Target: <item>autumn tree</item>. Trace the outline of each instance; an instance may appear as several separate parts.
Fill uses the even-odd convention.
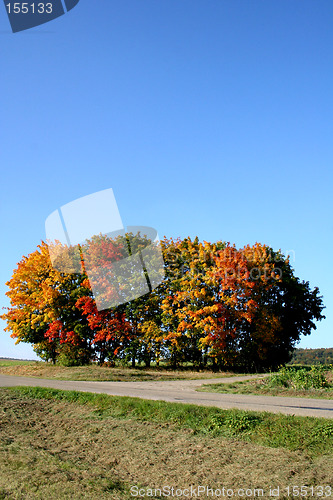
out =
[[[240,344],[242,352],[242,363],[247,369],[258,370],[274,368],[289,361],[294,350],[302,335],[309,335],[316,327],[315,321],[319,321],[325,318],[322,312],[324,308],[323,301],[316,286],[312,291],[308,282],[302,281],[295,275],[289,261],[280,251],[275,251],[270,247],[256,243],[253,247],[248,246],[243,249],[243,253],[247,258],[254,282],[253,294],[258,306],[253,321],[245,326]]]
[[[169,279],[162,304],[164,323],[166,327],[166,340],[170,345],[170,356],[174,363],[189,360],[200,363],[207,357],[220,367],[255,371],[276,367],[289,360],[290,354],[302,334],[306,335],[316,328],[314,321],[323,319],[322,311],[324,307],[317,288],[311,291],[308,283],[302,282],[295,276],[287,258],[265,245],[257,244],[239,250],[233,245],[222,243],[201,245],[196,238],[192,243],[189,237],[184,240],[166,242],[166,261],[173,254],[173,278]]]
[[[23,257],[14,271],[12,278],[7,284],[9,288],[7,295],[10,299],[10,306],[2,316],[7,322],[6,331],[10,331],[12,337],[16,339],[16,343],[25,342],[33,344],[36,353],[44,359],[51,360],[55,363],[61,352],[65,358],[65,351],[76,363],[79,358],[83,363],[90,359],[90,344],[89,331],[87,323],[75,307],[75,302],[82,291],[81,287],[83,276],[79,274],[67,274],[59,272],[56,268],[51,265],[48,248],[45,242],[41,242],[36,251],[27,257]],[[65,349],[61,348],[66,345]]]
[[[182,240],[167,240],[163,241],[164,251],[164,257],[166,264],[166,282],[161,286],[163,298],[161,307],[163,312],[163,325],[165,329],[165,337],[171,363],[175,366],[183,361],[190,361],[198,366],[205,364],[207,360],[208,346],[202,342],[207,334],[207,325],[200,322],[202,309],[211,307],[215,304],[214,295],[214,285],[209,278],[208,270],[214,265],[214,256],[218,250],[224,247],[224,242],[213,244],[206,242],[200,243],[197,237],[192,241],[189,237]],[[214,311],[206,309],[207,314],[211,316]]]
[[[134,368],[136,361],[144,361],[148,367],[155,355],[154,348],[158,344],[157,335],[159,316],[158,294],[154,293],[154,280],[157,280],[160,269],[157,262],[159,255],[153,242],[148,235],[129,231],[125,235],[105,236],[100,235],[88,240],[82,251],[84,258],[84,266],[94,293],[94,300],[89,296],[80,298],[76,305],[86,316],[90,327],[94,332],[93,342],[100,363],[107,359],[112,361],[119,360],[131,361]],[[145,267],[149,266],[149,273]],[[150,228],[140,228],[144,230]]]

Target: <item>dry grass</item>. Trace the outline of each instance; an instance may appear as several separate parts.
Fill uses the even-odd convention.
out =
[[[176,370],[155,367],[150,369],[144,368],[108,367],[102,367],[95,365],[72,367],[64,367],[41,362],[32,362],[25,364],[0,364],[0,374],[61,380],[82,381],[147,381],[196,379],[219,378],[225,376],[235,375],[229,371],[228,373],[222,372],[214,373],[210,371]]]
[[[132,498],[129,487],[137,485],[146,488],[160,488],[164,486],[183,487],[204,485],[214,488],[263,488],[267,494],[269,486],[284,488],[288,485],[332,485],[333,477],[332,455],[312,457],[305,451],[292,451],[280,448],[274,449],[234,439],[196,435],[189,429],[180,429],[170,423],[141,422],[136,420],[107,417],[99,418],[88,405],[35,398],[6,389],[0,389],[0,498],[19,499],[112,499],[119,500]]]

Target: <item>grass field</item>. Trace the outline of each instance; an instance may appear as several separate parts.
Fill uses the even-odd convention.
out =
[[[164,487],[185,488],[203,485],[215,489],[225,487],[235,491],[240,488],[264,490],[262,498],[269,498],[268,491],[270,487],[280,487],[280,498],[289,498],[284,493],[287,486],[304,485],[308,487],[331,486],[333,477],[333,423],[324,419],[238,411],[120,397],[40,388],[0,389],[0,498],[19,499],[82,499],[130,499],[132,487],[140,487],[147,491]],[[255,493],[245,498],[258,498]]]
[[[0,358],[0,368],[4,367],[23,366],[28,366],[35,362],[32,361],[18,360],[4,358]]]
[[[333,399],[333,366],[320,368],[314,367],[305,368],[301,367],[282,369],[280,371],[265,378],[261,377],[249,380],[225,384],[206,384],[197,389],[198,391],[223,393],[246,394],[299,397],[329,399]]]
[[[149,369],[142,367],[135,368],[117,367],[103,367],[96,365],[73,367],[64,367],[41,362],[19,362],[0,360],[0,372],[1,374],[62,380],[109,381],[129,381],[174,380],[216,378],[227,376],[236,375],[230,372],[222,372],[214,373],[211,371],[195,371],[191,369],[174,370],[165,368],[160,368],[154,367]]]
[[[276,396],[297,397],[321,399],[333,399],[333,388],[325,389],[317,389],[297,390],[290,388],[270,388],[266,386],[264,379],[257,378],[259,379],[253,379],[249,381],[229,383],[227,384],[205,384],[196,390],[202,392],[230,393],[237,394],[248,394],[259,395]]]

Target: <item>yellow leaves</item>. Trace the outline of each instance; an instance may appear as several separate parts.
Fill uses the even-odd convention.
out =
[[[194,291],[194,297],[201,300],[205,298],[206,296],[206,292],[205,288],[201,287],[203,288],[198,289]]]
[[[7,321],[7,325],[6,330],[12,332],[12,336],[19,342],[28,338],[29,342],[33,342],[33,334],[31,330],[38,332],[36,339],[40,337],[49,324],[58,319],[61,312],[56,304],[63,292],[63,289],[72,284],[73,276],[63,274],[54,269],[51,264],[47,245],[43,242],[38,247],[36,251],[22,258],[13,273],[12,277],[7,284],[9,288],[7,295],[10,299],[11,307],[0,317]],[[68,305],[69,309],[73,305]]]
[[[188,238],[183,241],[179,241],[174,245],[177,250],[177,258],[186,265],[187,271],[180,279],[171,284],[172,293],[164,298],[162,305],[163,312],[178,332],[187,337],[199,335],[200,345],[216,349],[220,352],[232,343],[245,324],[252,324],[256,316],[259,305],[261,295],[269,291],[276,281],[276,266],[269,247],[258,243],[252,246],[248,245],[239,251],[234,245],[220,243],[214,244],[193,242]],[[263,325],[263,332],[267,327],[276,330],[277,326],[272,319],[270,324]],[[178,338],[173,336],[174,342]]]
[[[153,340],[161,341],[163,337],[163,333],[156,323],[152,320],[145,320],[140,326],[139,324],[139,328],[141,332],[146,338],[150,340],[155,339]]]
[[[200,243],[197,238],[193,240],[189,238],[162,241],[163,254],[166,263],[167,279],[149,295],[128,307],[131,311],[128,322],[142,347],[153,350],[158,345],[159,352],[163,354],[169,350],[186,356],[201,349],[208,349],[204,356],[223,356],[230,361],[232,351],[239,349],[246,336],[254,335],[263,342],[274,342],[280,327],[278,318],[273,316],[274,308],[264,310],[263,305],[271,302],[277,294],[272,289],[281,278],[277,262],[288,265],[280,253],[274,253],[268,246],[259,244],[249,245],[240,250],[229,243],[219,242],[212,244],[206,241]],[[9,290],[7,294],[11,301],[11,306],[2,318],[7,320],[7,328],[18,341],[31,337],[31,328],[38,330],[40,340],[48,326],[64,317],[62,309],[65,308],[65,323],[70,319],[74,326],[81,321],[76,304],[85,299],[81,304],[84,315],[89,316],[88,325],[91,330],[99,329],[101,342],[111,340],[107,329],[102,328],[106,316],[96,316],[89,281],[83,277],[79,282],[74,276],[60,273],[51,266],[47,246],[43,241],[38,249],[27,257],[23,257],[8,284]],[[106,278],[102,276],[103,283],[108,284]],[[94,258],[99,256],[97,249]]]

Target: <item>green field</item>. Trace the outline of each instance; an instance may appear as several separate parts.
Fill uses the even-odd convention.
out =
[[[0,367],[9,367],[24,366],[28,366],[34,363],[33,361],[17,360],[4,358],[0,358]]]

